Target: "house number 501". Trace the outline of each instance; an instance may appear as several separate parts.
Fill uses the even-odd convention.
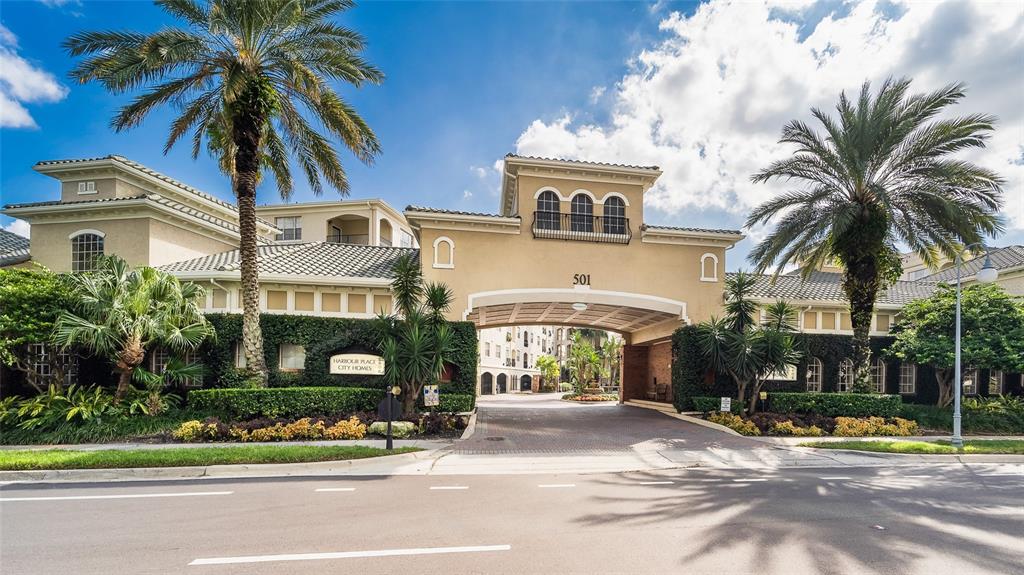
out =
[[[573,285],[583,285],[590,286],[590,274],[574,274],[573,279]]]

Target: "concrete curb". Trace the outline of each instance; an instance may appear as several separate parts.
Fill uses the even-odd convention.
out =
[[[475,432],[475,426],[476,426],[478,410],[475,407],[466,428],[463,433],[460,437],[460,440],[466,440],[470,438]]]
[[[57,481],[62,482],[126,481],[147,480],[164,480],[228,478],[262,478],[327,475],[386,464],[399,465],[432,459],[439,449],[360,459],[297,463],[273,464],[245,464],[175,467],[43,470],[0,471],[0,482],[8,483]],[[379,475],[391,475],[386,469]]]

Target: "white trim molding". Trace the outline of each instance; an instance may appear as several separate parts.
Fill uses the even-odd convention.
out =
[[[718,273],[719,261],[717,255],[710,253],[704,253],[701,257],[700,262],[701,272],[700,281],[705,282],[719,282]],[[713,275],[709,276],[705,274],[705,263],[707,259],[712,259],[714,263],[713,271]]]
[[[96,235],[102,238],[105,238],[105,233],[99,230],[93,229],[81,229],[73,232],[67,236],[69,240],[79,236],[87,234],[91,234]]]
[[[554,193],[561,201],[570,201],[566,197],[562,195],[560,191],[556,188],[552,186],[543,186],[536,191],[534,195],[534,200],[539,199],[540,195],[544,193],[549,191]]]
[[[687,306],[686,302],[651,295],[605,290],[565,288],[523,288],[473,293],[468,295],[468,306],[462,315],[464,320],[477,308],[489,306],[522,303],[576,303],[599,304],[634,308],[669,314],[689,324],[687,313]]]
[[[454,269],[454,253],[455,245],[454,240],[446,236],[439,236],[433,243],[433,263],[432,267],[438,269]],[[439,263],[438,258],[438,245],[443,242],[448,244],[448,255],[449,253],[448,263]]]
[[[630,206],[629,202],[625,195],[619,192],[612,191],[605,194],[602,198],[598,203],[603,204],[611,197],[616,197],[620,198],[623,202],[626,207]]]

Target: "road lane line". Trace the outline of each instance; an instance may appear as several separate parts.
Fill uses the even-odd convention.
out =
[[[426,548],[391,549],[368,551],[332,552],[322,553],[306,553],[208,558],[198,558],[189,563],[190,566],[201,565],[215,565],[270,562],[359,558],[422,555],[506,551],[511,550],[511,545],[490,545],[483,546],[442,547]]]
[[[539,484],[538,487],[541,488],[573,488],[577,485],[573,484]]]
[[[645,481],[643,482],[639,482],[638,485],[665,485],[674,484],[674,482],[672,481]]]
[[[902,478],[915,479],[931,479],[935,477],[931,475],[904,475],[902,476],[898,476]]]
[[[765,478],[755,478],[753,479],[732,479],[733,482],[765,482],[769,480]]]
[[[470,486],[432,486],[428,489],[433,490],[468,490]]]
[[[314,490],[317,492],[351,492],[357,489],[353,487],[337,487],[335,488],[318,488]]]
[[[227,495],[235,493],[232,491],[215,491],[213,492],[193,492],[171,493],[130,494],[108,495],[68,496],[23,497],[4,498],[0,498],[0,502],[25,501],[47,501],[70,500],[90,500],[113,499],[149,498],[172,497],[204,496]]]
[[[818,479],[825,480],[850,480],[853,478],[846,476],[831,476],[829,477],[821,477]]]

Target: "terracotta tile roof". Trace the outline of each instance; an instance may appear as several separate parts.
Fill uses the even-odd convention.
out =
[[[1014,245],[993,250],[989,255],[993,266],[998,270],[1002,270],[1024,266],[1024,246]],[[985,256],[981,255],[964,263],[961,268],[961,277],[972,277],[984,266]],[[956,282],[956,270],[954,266],[925,277],[921,281],[940,282]]]
[[[267,245],[258,247],[258,270],[261,275],[269,274],[280,275],[393,279],[392,269],[396,260],[402,255],[411,254],[418,257],[419,250],[412,248],[383,247],[321,242]],[[238,249],[217,254],[165,265],[158,268],[171,273],[186,272],[240,272],[240,254]]]
[[[527,156],[508,153],[505,158],[546,161],[563,162],[599,166],[623,168],[645,170],[660,171],[659,166],[646,166],[614,163],[587,161],[571,159],[555,158],[532,156]]]
[[[24,262],[30,260],[29,247],[29,239],[5,230],[0,229],[0,267]]]
[[[441,214],[460,215],[483,217],[503,218],[506,217],[499,214],[475,212],[462,211],[438,208],[425,207],[423,206],[410,205],[405,208],[405,211],[433,213]]]
[[[713,229],[689,227],[661,226],[644,224],[641,229],[662,230],[677,231],[710,233],[742,235],[742,231],[729,229]]]
[[[847,302],[841,283],[841,274],[837,273],[816,271],[805,281],[798,275],[779,275],[773,284],[771,275],[758,275],[752,294],[757,299],[778,299],[800,301]],[[921,281],[897,281],[878,296],[877,303],[901,305],[917,299],[929,297],[936,287],[936,283]],[[736,275],[729,272],[728,276]]]

